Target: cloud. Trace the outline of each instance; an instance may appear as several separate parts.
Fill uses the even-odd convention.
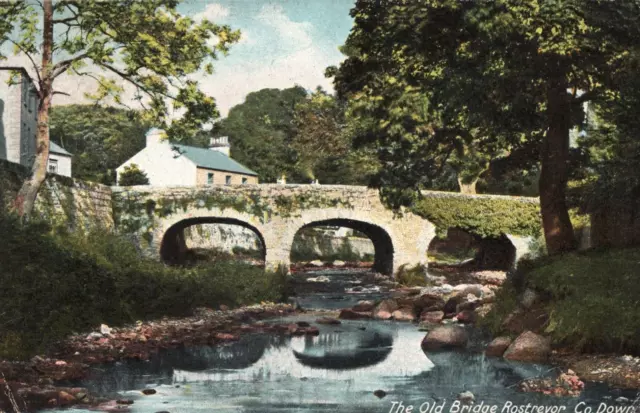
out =
[[[213,4],[208,4],[202,12],[198,13],[193,16],[194,20],[199,21],[206,19],[215,22],[218,20],[224,19],[228,17],[230,13],[229,9],[217,3],[211,3]]]
[[[301,48],[309,47],[313,44],[312,35],[313,25],[308,22],[294,22],[286,15],[282,5],[273,4],[264,6],[256,17],[256,19],[276,30],[282,40],[289,44],[293,44]]]

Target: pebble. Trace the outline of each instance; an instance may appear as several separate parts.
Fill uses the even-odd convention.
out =
[[[376,397],[380,398],[384,398],[387,394],[384,390],[379,390],[381,389],[374,391],[373,393]]]
[[[458,395],[458,400],[465,404],[470,404],[474,402],[475,398],[474,394],[469,391],[464,391]]]

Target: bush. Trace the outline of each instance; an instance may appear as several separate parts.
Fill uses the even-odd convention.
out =
[[[398,270],[395,277],[397,282],[405,286],[427,286],[428,284],[426,274],[427,276],[427,268],[423,265],[418,265],[411,267],[405,266],[407,265],[402,265]]]
[[[121,186],[148,185],[149,181],[147,174],[139,168],[138,164],[132,164],[124,167],[124,171],[119,175],[119,179],[118,184]]]
[[[3,258],[0,262],[0,326],[2,333],[0,340],[0,356],[13,358],[29,356],[73,332],[81,332],[97,327],[101,322],[115,325],[153,317],[189,315],[196,306],[214,307],[223,304],[235,306],[265,301],[284,301],[288,286],[285,271],[267,272],[254,266],[232,262],[223,262],[189,268],[171,268],[157,262],[141,258],[129,240],[102,231],[85,235],[53,234],[49,226],[39,223],[22,226],[12,217],[0,216],[0,248],[3,252]]]
[[[640,312],[636,311],[640,303],[640,248],[613,250],[596,250],[577,252],[555,257],[542,257],[536,260],[521,262],[516,278],[518,289],[503,290],[497,298],[495,307],[489,315],[501,320],[515,308],[515,297],[525,288],[533,288],[545,298],[545,305],[550,316],[550,320],[546,331],[558,345],[570,346],[583,351],[621,351],[636,352],[640,351]],[[494,333],[499,331],[499,325],[495,322],[493,326]]]

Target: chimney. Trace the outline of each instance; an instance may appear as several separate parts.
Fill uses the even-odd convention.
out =
[[[147,131],[146,136],[146,146],[148,147],[154,145],[161,144],[165,135],[165,131],[161,129],[156,128],[152,128]]]
[[[229,141],[227,135],[222,137],[214,138],[210,138],[210,142],[209,149],[220,152],[224,154],[229,157],[230,155],[230,146]]]

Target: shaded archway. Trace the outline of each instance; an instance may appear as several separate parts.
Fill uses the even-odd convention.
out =
[[[315,227],[343,227],[355,230],[369,238],[373,244],[374,253],[373,270],[388,275],[393,274],[394,247],[391,237],[385,229],[373,224],[357,220],[341,218],[320,220],[308,223],[299,228],[296,234],[307,229]]]
[[[180,265],[185,263],[189,256],[189,250],[185,236],[185,230],[196,225],[211,224],[221,224],[237,226],[251,230],[257,237],[259,241],[259,248],[260,250],[259,259],[264,262],[266,255],[266,245],[263,236],[258,229],[244,221],[232,218],[220,217],[198,217],[196,218],[189,218],[179,221],[167,229],[162,238],[160,246],[160,257],[163,262],[172,265]]]
[[[516,258],[516,249],[511,240],[505,235],[497,237],[482,237],[458,228],[449,228],[445,236],[436,237],[430,242],[427,253],[429,258],[430,267],[457,267],[475,270],[492,270],[507,271],[514,267]]]

